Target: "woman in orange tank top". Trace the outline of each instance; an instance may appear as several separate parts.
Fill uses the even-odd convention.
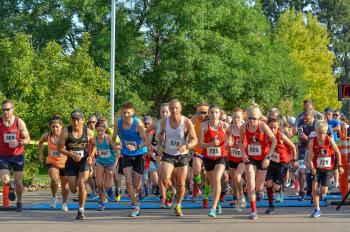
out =
[[[39,159],[42,163],[44,161],[43,152],[43,144],[46,143],[48,144],[48,154],[46,162],[48,170],[48,173],[50,177],[51,181],[50,185],[52,194],[52,198],[50,204],[51,208],[56,208],[57,201],[57,197],[56,195],[58,187],[58,182],[61,178],[62,203],[62,211],[68,211],[67,202],[69,190],[68,185],[68,180],[67,176],[65,172],[65,164],[67,157],[61,154],[57,150],[57,142],[62,130],[62,121],[59,116],[55,115],[51,120],[49,124],[50,132],[44,133],[41,137],[39,141]]]

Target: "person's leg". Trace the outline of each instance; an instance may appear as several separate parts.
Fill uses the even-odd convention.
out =
[[[97,164],[95,168],[95,173],[97,182],[97,186],[99,198],[100,203],[103,203],[105,198],[104,187],[104,177],[105,169],[102,165],[98,164]]]
[[[256,212],[256,203],[255,184],[255,176],[256,166],[253,165],[249,163],[247,164],[246,165],[246,169],[247,187],[247,191],[250,202],[252,212]]]
[[[176,197],[177,205],[181,205],[185,192],[186,188],[185,187],[185,183],[187,175],[188,170],[188,166],[183,166],[185,167],[177,167],[176,177],[177,181],[177,193]]]
[[[104,171],[104,189],[108,189],[111,188],[112,184],[112,181],[115,170],[114,166],[110,166],[112,167],[106,167]]]
[[[222,184],[221,182],[223,174],[225,170],[225,165],[221,164],[216,164],[214,170],[208,172],[208,175],[211,181],[210,181],[211,183],[213,194],[212,208],[215,209],[217,208],[217,205],[220,197]]]
[[[78,178],[77,182],[79,191],[79,208],[83,210],[85,206],[86,196],[87,195],[86,186],[89,175],[89,171],[81,171],[83,172],[79,172]]]
[[[59,177],[59,169],[53,166],[52,165],[48,170],[48,172],[50,179],[51,180],[50,185],[52,196],[53,198],[57,198],[56,197],[58,187]]]
[[[24,188],[23,183],[23,171],[16,171],[14,172],[15,182],[15,189],[17,198],[17,202],[20,203],[22,202],[22,196]]]
[[[66,176],[62,176],[60,177],[61,179],[61,187],[62,199],[62,203],[67,203],[67,201],[69,193],[68,181],[68,177]]]
[[[200,186],[202,183],[201,173],[202,169],[203,162],[202,158],[194,156],[193,158],[192,167],[194,183],[193,190],[193,197],[197,197],[198,195]]]
[[[131,201],[135,207],[136,206],[138,205],[138,202],[135,196],[135,192],[132,179],[133,179],[133,170],[132,166],[127,167],[123,168],[124,178],[125,176],[125,182],[126,188],[130,197]]]
[[[306,181],[305,168],[301,168],[298,170],[298,174],[299,190],[299,194],[302,200],[303,200],[305,193],[305,191],[304,186]]]

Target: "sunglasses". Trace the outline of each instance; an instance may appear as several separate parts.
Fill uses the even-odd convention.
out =
[[[4,112],[6,111],[10,111],[14,108],[2,108],[3,113]]]
[[[248,117],[248,120],[255,120],[253,121],[258,120],[258,118],[252,117]]]
[[[340,115],[338,114],[333,114],[334,117],[338,117]]]
[[[208,113],[208,111],[202,111],[198,112],[200,115],[207,115]]]
[[[95,121],[89,121],[88,124],[95,124],[97,122]]]

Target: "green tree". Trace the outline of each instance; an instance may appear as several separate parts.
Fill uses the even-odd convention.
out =
[[[309,12],[305,17],[302,13],[298,13],[294,10],[289,10],[282,14],[278,22],[277,33],[280,38],[291,48],[291,55],[302,69],[303,73],[302,79],[306,82],[307,91],[304,97],[315,100],[317,109],[322,110],[328,106],[337,107],[341,106],[337,99],[337,87],[335,84],[335,78],[332,71],[332,66],[335,58],[333,53],[328,50],[330,39],[327,29],[320,25],[316,17],[312,16]]]

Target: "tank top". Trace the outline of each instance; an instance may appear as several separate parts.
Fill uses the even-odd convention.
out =
[[[215,160],[226,156],[225,138],[225,134],[223,128],[222,123],[219,123],[219,126],[217,130],[213,130],[210,126],[210,124],[208,121],[208,127],[204,135],[204,143],[210,143],[216,139],[219,139],[220,143],[219,142],[219,146],[213,146],[203,149],[203,156],[209,159]]]
[[[114,164],[116,160],[116,156],[114,151],[111,146],[108,142],[107,138],[109,138],[109,136],[108,135],[104,135],[103,142],[101,143],[99,143],[98,137],[95,137],[96,144],[97,150],[97,157],[96,162],[97,162],[102,165],[114,165]]]
[[[195,128],[195,132],[197,136],[197,138],[199,137],[201,126],[201,121],[199,117],[196,117],[194,128]],[[201,155],[203,152],[203,148],[202,148],[197,144],[194,149],[194,150],[196,153]]]
[[[335,168],[335,154],[334,154],[332,146],[329,140],[330,140],[329,136],[327,134],[326,137],[325,141],[323,145],[318,144],[317,138],[313,138],[313,150],[314,154],[313,159],[313,164],[316,169],[324,171],[325,170],[334,170]]]
[[[15,148],[11,148],[9,147],[9,143],[14,141],[18,141],[21,139],[21,135],[20,131],[18,127],[18,121],[19,121],[18,117],[15,117],[14,122],[11,126],[7,127],[5,126],[3,122],[3,118],[0,118],[0,156],[15,156],[22,155],[24,152],[24,146],[20,146]]]
[[[86,158],[88,156],[88,152],[89,148],[87,130],[87,126],[84,125],[83,130],[82,136],[79,138],[75,138],[72,133],[72,126],[69,126],[67,127],[68,131],[68,137],[65,144],[67,150],[69,151],[73,151],[79,154],[82,158]],[[68,159],[71,159],[69,156]]]
[[[181,116],[181,118],[180,125],[175,129],[171,128],[170,123],[170,117],[169,115],[166,119],[165,138],[165,152],[166,154],[175,156],[178,155],[183,155],[188,153],[187,149],[185,152],[181,153],[178,149],[185,144],[186,144],[186,138],[184,130],[184,116]]]
[[[279,129],[276,134],[276,138],[277,142],[275,150],[272,154],[271,157],[271,161],[273,161],[277,163],[289,163],[291,158],[290,154],[290,150],[288,146],[283,142],[280,140],[281,133]],[[271,144],[270,142],[269,144]]]
[[[245,133],[245,151],[249,158],[256,160],[263,160],[268,153],[269,152],[269,148],[267,138],[267,136],[261,132],[260,127],[260,121],[259,124],[255,132],[250,132],[248,129],[248,124],[246,124]]]
[[[228,156],[228,160],[237,163],[239,163],[243,161],[243,156],[240,149],[240,135],[236,135],[234,134],[232,126],[231,127],[231,138],[233,142],[233,145],[229,147],[229,149],[227,152]]]
[[[58,144],[53,144],[51,140],[51,134],[50,132],[47,138],[48,149],[48,153],[47,164],[51,164],[55,166],[60,169],[62,169],[65,167],[65,163],[67,159],[67,156],[63,155],[62,154],[58,152],[57,145]]]
[[[147,151],[147,147],[145,147],[139,148],[134,151],[130,151],[127,147],[127,145],[132,145],[137,146],[143,143],[143,141],[136,129],[138,122],[138,118],[134,116],[132,124],[130,128],[126,130],[123,127],[122,122],[122,118],[119,118],[117,124],[118,122],[118,133],[121,140],[122,146],[122,148],[121,153],[126,156],[136,156],[145,154]]]

